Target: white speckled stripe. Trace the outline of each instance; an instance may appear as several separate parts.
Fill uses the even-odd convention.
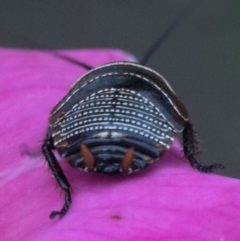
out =
[[[113,131],[132,133],[142,138],[147,138],[150,140],[165,146],[166,148],[170,148],[169,143],[174,140],[174,133],[175,131],[169,123],[164,119],[160,110],[156,109],[153,104],[149,102],[146,98],[143,98],[138,94],[131,90],[121,89],[104,89],[95,93],[79,103],[62,118],[58,122],[53,125],[53,137],[57,137],[54,143],[55,146],[64,141],[65,141],[74,136],[89,132],[89,136],[92,131],[96,132],[100,131]]]
[[[134,91],[126,89],[117,90],[123,93],[113,95],[113,93],[116,89],[110,88],[112,89],[104,89],[92,94],[85,99],[74,105],[71,110],[70,110],[61,118],[56,121],[53,126],[57,125],[61,122],[60,124],[70,122],[74,119],[80,117],[75,114],[81,113],[83,109],[91,113],[92,109],[96,110],[95,114],[99,108],[101,109],[103,108],[108,109],[113,105],[115,105],[120,108],[125,105],[124,109],[129,109],[129,111],[132,111],[132,108],[140,108],[138,111],[140,112],[145,109],[147,111],[154,117],[157,116],[162,119],[166,119],[159,109],[157,108],[149,101],[144,97]],[[113,102],[112,99],[117,97],[117,101]],[[154,108],[149,108],[148,105],[152,106]],[[103,96],[103,90],[105,94]],[[129,107],[128,105],[129,102]]]

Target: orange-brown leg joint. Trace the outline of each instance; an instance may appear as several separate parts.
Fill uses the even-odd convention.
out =
[[[128,150],[125,155],[123,159],[122,165],[122,169],[123,173],[127,173],[132,164],[132,161],[134,153],[134,149],[133,147],[129,149]]]
[[[87,166],[90,170],[94,168],[94,164],[95,164],[93,155],[92,154],[88,148],[83,144],[80,146],[81,150],[85,165],[86,165],[86,168]]]

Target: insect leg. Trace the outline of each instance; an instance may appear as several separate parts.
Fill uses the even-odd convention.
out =
[[[214,169],[224,169],[224,166],[221,164],[217,164],[217,163],[209,165],[206,165],[200,162],[197,157],[199,152],[198,149],[198,143],[196,137],[196,133],[193,128],[192,124],[188,121],[187,121],[185,125],[185,127],[183,131],[183,140],[184,154],[187,159],[190,163],[192,167],[197,169],[202,172],[213,172]]]
[[[46,139],[42,147],[42,150],[50,169],[51,169],[52,173],[56,180],[58,184],[65,193],[65,202],[62,209],[59,211],[54,211],[50,214],[50,218],[52,219],[57,215],[61,216],[60,217],[60,218],[64,216],[68,210],[71,203],[70,185],[59,164],[51,149],[51,143],[49,139]]]

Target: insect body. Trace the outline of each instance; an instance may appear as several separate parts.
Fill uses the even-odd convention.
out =
[[[68,209],[71,202],[70,191],[70,186],[61,168],[51,150],[56,149],[73,167],[82,169],[88,172],[95,172],[109,175],[128,174],[145,168],[154,161],[158,160],[171,145],[177,132],[183,132],[184,154],[194,168],[204,172],[210,172],[217,168],[224,168],[220,163],[207,166],[199,162],[197,158],[198,150],[194,131],[189,120],[187,109],[176,96],[167,81],[160,75],[154,71],[139,64],[127,62],[117,62],[104,65],[90,71],[78,80],[72,87],[69,92],[52,110],[49,120],[49,130],[42,149],[51,170],[59,185],[66,193],[64,208],[58,212],[52,212],[51,218],[57,215],[63,216]]]
[[[63,208],[59,211],[53,211],[50,215],[51,219],[57,215],[64,216],[68,210],[71,203],[70,185],[52,151],[57,150],[62,157],[66,159],[71,166],[82,169],[88,172],[94,172],[108,175],[127,174],[141,170],[160,158],[170,147],[177,133],[182,132],[184,154],[192,167],[204,172],[212,172],[215,168],[224,169],[222,164],[203,165],[198,159],[198,148],[195,134],[186,108],[178,98],[166,80],[158,73],[144,66],[150,56],[176,26],[189,7],[190,9],[191,2],[176,20],[159,38],[139,64],[128,62],[117,62],[104,65],[94,69],[69,57],[55,53],[56,56],[90,70],[86,74],[76,81],[68,93],[51,111],[47,136],[42,147],[43,153],[58,184],[65,193],[65,202]]]
[[[125,62],[119,62],[106,65],[93,70],[88,73],[75,83],[69,93],[53,110],[50,117],[51,133],[53,140],[53,146],[60,152],[61,156],[66,158],[73,167],[81,168],[87,171],[91,171],[111,175],[141,170],[147,166],[153,161],[161,156],[170,146],[175,137],[175,133],[183,130],[184,126],[184,122],[188,119],[188,115],[187,111],[183,105],[176,97],[167,83],[160,75],[149,69],[137,64]],[[133,147],[132,158],[126,158],[123,163],[123,156]],[[89,157],[93,160],[88,161]]]

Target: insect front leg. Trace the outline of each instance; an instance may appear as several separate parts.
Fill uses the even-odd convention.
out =
[[[57,215],[59,215],[61,219],[64,216],[68,210],[71,203],[70,185],[65,175],[64,174],[62,169],[52,151],[52,147],[51,142],[49,139],[46,139],[42,147],[42,150],[50,169],[51,169],[52,173],[56,180],[58,184],[65,193],[65,202],[61,210],[59,211],[54,211],[50,214],[50,218],[52,219]]]
[[[188,160],[193,168],[195,168],[202,172],[213,172],[214,169],[224,169],[224,167],[222,164],[214,163],[216,164],[206,165],[204,164],[199,161],[197,157],[199,152],[198,149],[198,144],[196,136],[196,133],[193,128],[192,124],[188,121],[186,121],[184,130],[183,131],[183,140],[184,154],[185,156]]]

